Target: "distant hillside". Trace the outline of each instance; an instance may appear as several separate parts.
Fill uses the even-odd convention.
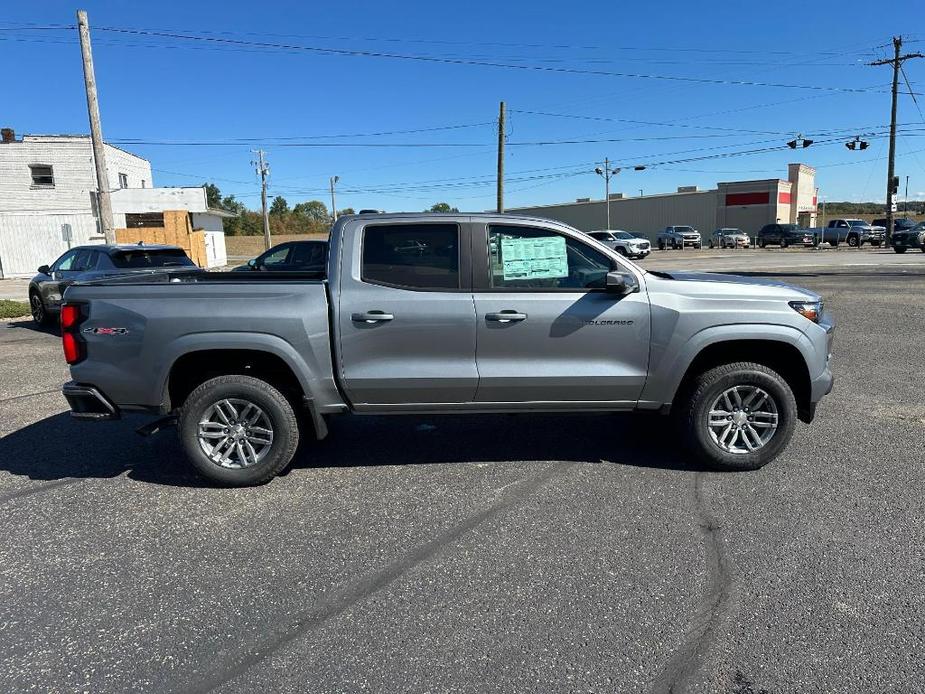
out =
[[[827,216],[838,214],[862,215],[869,214],[883,216],[885,204],[873,202],[850,202],[828,201],[825,206]],[[925,214],[925,201],[908,201],[908,212],[909,216]],[[907,205],[901,201],[897,203],[898,214],[902,215]],[[821,203],[818,207],[818,213],[822,213]]]

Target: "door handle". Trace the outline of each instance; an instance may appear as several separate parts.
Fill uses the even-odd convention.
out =
[[[496,313],[487,313],[485,316],[486,321],[505,323],[518,322],[523,321],[527,319],[527,314],[512,310],[506,310]]]
[[[379,322],[392,321],[395,315],[376,310],[360,313],[352,313],[351,320],[355,322],[361,322],[370,324]]]

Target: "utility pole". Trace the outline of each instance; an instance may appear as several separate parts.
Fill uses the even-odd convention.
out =
[[[505,102],[501,101],[499,108],[498,131],[497,170],[497,213],[504,213],[504,152],[505,138],[506,116]]]
[[[906,175],[905,188],[904,198],[903,215],[905,219],[908,215],[908,193],[909,179],[909,175]]]
[[[898,79],[904,61],[915,58],[923,58],[925,55],[918,53],[911,53],[901,56],[902,36],[896,36],[892,38],[894,49],[894,58],[876,61],[869,63],[870,66],[891,65],[893,69],[890,133],[888,163],[886,206],[887,225],[886,234],[886,246],[891,245],[894,222],[894,213],[893,209],[894,196],[898,190],[898,181],[895,177],[895,150],[897,110]]]
[[[257,155],[257,161],[252,162],[261,180],[261,197],[263,224],[265,247],[268,250],[271,246],[271,240],[267,199],[267,179],[269,172],[269,166],[264,157],[265,153],[261,148],[253,152]]]
[[[101,230],[108,245],[116,243],[108,174],[99,112],[97,88],[94,71],[87,12],[79,9],[77,16],[87,102],[98,191],[98,210]]]
[[[336,205],[335,190],[335,185],[339,180],[339,176],[335,175],[335,176],[330,177],[330,188],[332,211],[332,220],[336,223],[338,217]]]
[[[609,158],[605,158],[603,168],[599,167],[595,168],[595,173],[602,176],[605,181],[605,194],[606,216],[606,230],[611,228],[610,201],[610,178],[620,173],[621,169],[617,168],[611,169],[610,167]]]

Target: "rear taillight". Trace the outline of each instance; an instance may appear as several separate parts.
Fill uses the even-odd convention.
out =
[[[85,343],[79,337],[78,328],[83,318],[82,306],[78,304],[63,304],[61,308],[60,319],[62,338],[62,343],[65,359],[68,364],[75,364],[81,361],[85,356]]]

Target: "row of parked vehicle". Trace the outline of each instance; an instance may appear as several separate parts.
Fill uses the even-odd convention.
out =
[[[886,243],[886,219],[876,219],[872,224],[860,219],[832,219],[826,226],[806,228],[795,224],[783,224],[777,223],[764,225],[753,238],[739,228],[717,228],[710,236],[707,242],[710,248],[749,248],[753,243],[759,247],[776,246],[783,248],[793,246],[816,247],[825,242],[834,248],[842,244],[859,248],[866,244],[879,248]],[[925,251],[925,222],[917,224],[909,219],[901,218],[894,220],[894,229],[891,240],[894,252],[903,253],[909,248],[918,248]],[[690,226],[673,225],[667,227],[657,235],[656,244],[660,250],[690,248],[701,249],[704,242],[699,231]]]

